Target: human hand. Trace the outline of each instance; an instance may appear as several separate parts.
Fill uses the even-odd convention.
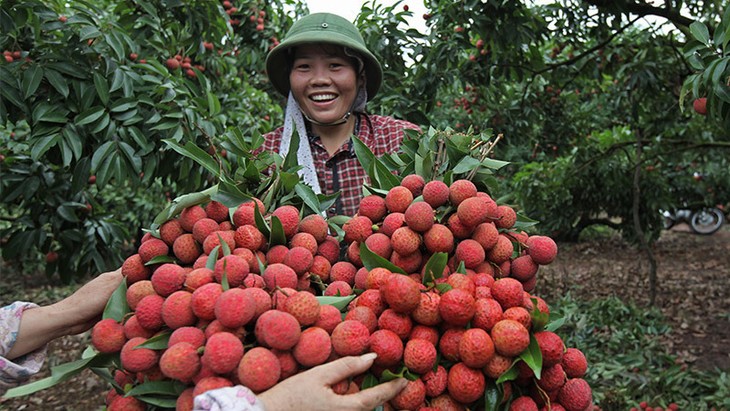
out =
[[[59,314],[59,320],[62,324],[61,335],[72,335],[81,333],[89,329],[99,320],[108,301],[123,279],[121,272],[121,268],[114,271],[103,273],[88,282],[70,296],[50,306],[53,309]]]
[[[123,279],[120,268],[115,271],[103,273],[87,283],[69,297],[51,305],[27,309],[23,312],[17,336],[15,342],[5,357],[11,360],[42,347],[52,340],[62,336],[77,334],[87,330],[99,320],[108,300]]]
[[[332,410],[355,410],[362,411],[371,410],[391,399],[401,391],[407,384],[407,379],[399,378],[352,394],[340,395],[331,390],[333,385],[349,377],[363,373],[370,367],[376,357],[376,353],[369,353],[359,357],[351,356],[338,359],[332,362],[321,365],[295,375],[280,382],[276,385],[258,396],[268,411],[307,410],[319,410],[323,411]]]

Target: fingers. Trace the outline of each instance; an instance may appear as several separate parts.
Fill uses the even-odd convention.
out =
[[[334,384],[346,378],[360,374],[366,371],[372,364],[377,355],[374,353],[368,353],[358,357],[354,356],[343,357],[332,362],[321,365],[312,369],[322,381],[324,383],[329,385]]]
[[[409,382],[404,378],[399,378],[385,383],[380,384],[357,393],[344,396],[347,402],[354,401],[353,407],[363,407],[360,409],[372,409],[387,402],[398,394]]]

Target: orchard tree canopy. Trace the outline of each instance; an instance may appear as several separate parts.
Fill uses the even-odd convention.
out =
[[[424,126],[504,135],[493,155],[512,164],[501,171],[497,195],[540,223],[536,229],[563,238],[577,239],[583,229],[597,223],[611,226],[641,245],[656,240],[661,229],[660,211],[685,203],[722,204],[728,203],[728,126],[730,122],[729,61],[730,11],[721,1],[454,1],[429,0],[425,16],[413,16],[405,1],[387,7],[376,1],[366,2],[355,22],[385,69],[384,86],[368,110],[403,117]],[[5,0],[0,6],[0,48],[5,53],[0,63],[0,226],[4,257],[32,269],[42,265],[65,280],[118,266],[140,234],[169,199],[215,185],[215,169],[234,171],[230,178],[242,180],[259,171],[260,163],[236,172],[241,159],[265,132],[281,124],[283,101],[267,83],[263,63],[267,52],[307,8],[294,0],[252,1],[33,1]],[[207,168],[179,151],[183,147],[197,147],[210,158]],[[406,26],[406,17],[425,18],[427,33]]]

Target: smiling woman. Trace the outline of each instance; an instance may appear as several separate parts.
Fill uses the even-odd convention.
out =
[[[315,13],[304,17],[295,23],[280,44],[269,53],[266,64],[269,78],[275,89],[288,98],[284,126],[266,134],[262,149],[276,152],[284,156],[289,152],[293,133],[297,133],[301,142],[296,149],[298,162],[302,167],[299,173],[305,183],[311,186],[316,193],[330,194],[339,193],[337,201],[327,212],[328,216],[339,215],[355,215],[362,196],[361,186],[367,182],[367,175],[355,155],[351,137],[355,135],[377,156],[395,152],[399,149],[405,129],[420,129],[416,124],[390,117],[367,114],[366,102],[378,92],[382,79],[382,70],[377,58],[368,50],[358,29],[345,18],[329,13]]]

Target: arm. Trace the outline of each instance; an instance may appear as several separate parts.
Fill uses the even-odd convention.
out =
[[[17,335],[8,352],[4,355],[7,359],[12,360],[43,347],[52,340],[61,336],[77,334],[88,330],[98,319],[111,295],[118,286],[122,280],[121,269],[111,272],[103,273],[86,284],[70,296],[54,304],[42,307],[28,308],[23,311]]]

